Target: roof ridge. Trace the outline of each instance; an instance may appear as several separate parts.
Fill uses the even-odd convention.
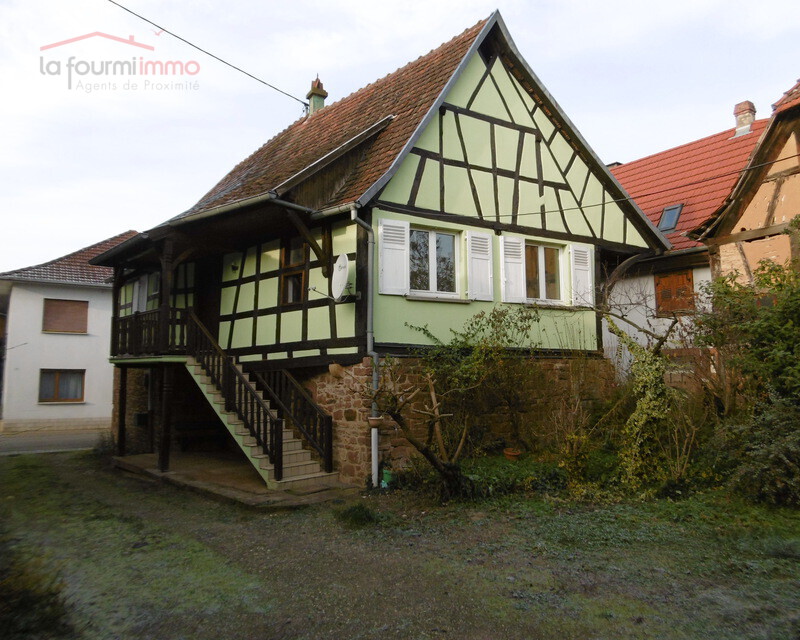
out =
[[[0,278],[7,276],[21,275],[26,272],[62,263],[79,254],[89,252],[97,247],[96,256],[103,252],[101,245],[118,244],[123,241],[138,234],[136,230],[129,230],[87,246],[54,259],[37,264],[19,268],[0,273]],[[88,256],[86,260],[86,266],[93,266],[88,264],[88,259],[94,256]]]
[[[433,55],[441,49],[461,38],[468,32],[487,22],[490,18],[485,18],[466,28],[460,33],[434,47],[427,52],[408,62],[392,71],[353,91],[349,94],[326,106],[333,107],[359,93],[366,90],[374,85],[388,81],[389,78],[396,75],[405,70],[412,65],[416,65],[422,60]],[[324,111],[324,108],[316,113],[306,117],[312,117]]]
[[[266,149],[280,143],[281,138],[288,138],[305,126],[323,123],[329,118],[334,118],[337,113],[380,87],[389,84],[420,65],[427,59],[434,58],[444,50],[455,45],[471,32],[479,33],[480,28],[491,20],[490,16],[483,19],[423,54],[379,78],[355,90],[312,114],[302,116],[274,135],[233,167],[193,205],[172,219],[178,219],[190,214],[215,206],[214,202],[224,199],[226,193],[235,190],[254,177],[246,174],[251,170],[258,172],[260,163],[259,156]]]
[[[673,152],[691,146],[703,146],[699,143],[709,142],[713,139],[724,135],[731,134],[730,139],[739,139],[745,136],[739,136],[734,138],[733,134],[737,128],[732,127],[716,133],[706,136],[666,149],[622,163],[614,167],[614,171],[622,170],[624,167]],[[767,123],[770,118],[762,118],[755,120],[750,127]]]

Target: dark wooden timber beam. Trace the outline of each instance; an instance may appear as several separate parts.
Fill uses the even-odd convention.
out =
[[[119,386],[117,400],[118,421],[117,438],[117,455],[121,457],[126,455],[126,423],[127,401],[127,367],[117,367],[119,374],[118,382]]]
[[[160,441],[158,455],[158,467],[161,472],[165,472],[169,470],[169,466],[172,429],[172,400],[174,379],[173,378],[173,368],[168,365],[163,368],[161,411],[161,426]]]
[[[746,242],[782,234],[788,228],[788,223],[782,223],[777,225],[773,225],[768,227],[753,229],[725,236],[704,239],[704,242],[710,246],[727,244],[735,242]]]
[[[324,251],[317,242],[306,225],[295,210],[286,209],[288,218],[295,227],[320,262],[322,274],[326,278],[330,277],[331,261],[330,250]]]

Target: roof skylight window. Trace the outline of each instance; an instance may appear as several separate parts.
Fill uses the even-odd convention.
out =
[[[673,231],[677,226],[678,220],[684,204],[678,204],[676,205],[672,205],[664,208],[657,228],[661,231]]]

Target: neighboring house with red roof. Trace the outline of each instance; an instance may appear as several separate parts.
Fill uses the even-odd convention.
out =
[[[421,58],[329,106],[323,106],[326,93],[318,79],[312,86],[310,111],[238,165],[190,209],[95,261],[114,268],[117,305],[112,359],[120,374],[118,442],[124,451],[149,438],[129,424],[135,387],[128,374],[147,367],[162,400],[157,437],[160,469],[168,469],[173,426],[186,433],[196,424],[206,429],[213,420],[234,439],[272,487],[294,487],[326,480],[320,466],[343,480],[361,483],[370,473],[376,479],[379,455],[392,456],[396,438],[367,427],[369,408],[359,389],[377,383],[377,362],[388,356],[403,356],[432,341],[408,324],[423,325],[445,340],[468,319],[501,303],[538,306],[539,318],[526,346],[554,359],[577,353],[598,357],[602,354],[594,296],[605,274],[633,255],[660,253],[670,245],[622,190],[518,52],[498,12]],[[152,309],[137,304],[133,287],[138,282],[154,294]],[[273,401],[272,409],[264,408],[251,386]],[[172,402],[179,387],[185,407]],[[204,397],[209,401],[206,415],[198,413]]]
[[[703,285],[711,280],[708,247],[691,236],[698,226],[712,218],[723,206],[746,167],[768,123],[767,119],[756,120],[752,102],[742,102],[734,108],[736,123],[733,128],[635,161],[612,166],[611,171],[647,216],[667,236],[673,248],[662,255],[639,261],[615,287],[611,299],[612,312],[619,315],[618,325],[644,343],[654,340],[666,331],[675,317],[682,319],[694,310]],[[617,354],[618,339],[606,331],[604,338],[606,353],[610,356]],[[624,370],[629,362],[626,356],[619,364]],[[680,326],[674,336],[681,341]]]
[[[751,281],[753,272],[761,260],[769,260],[781,264],[800,259],[800,240],[798,232],[787,233],[790,223],[800,215],[800,80],[773,107],[773,113],[762,135],[762,139],[749,160],[746,170],[738,178],[732,190],[711,218],[702,223],[693,235],[709,246],[712,271],[715,276],[736,272],[744,281]]]
[[[0,316],[5,316],[5,329],[2,333],[4,347],[0,364],[1,432],[48,429],[80,429],[110,427],[112,411],[112,367],[107,360],[112,311],[111,268],[89,265],[89,260],[135,236],[136,231],[130,231],[49,262],[0,274]]]

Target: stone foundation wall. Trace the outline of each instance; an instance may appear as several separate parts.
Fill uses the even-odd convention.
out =
[[[148,422],[153,419],[152,414],[148,414],[148,377],[152,374],[150,369],[134,368],[128,368],[126,390],[126,415],[125,419],[126,431],[125,445],[127,454],[149,453],[153,451],[154,437]],[[119,391],[121,375],[119,367],[114,367],[114,374],[113,396],[112,433],[114,442],[118,441],[119,430],[118,409]]]
[[[332,365],[328,368],[295,374],[322,408],[331,414],[334,422],[334,463],[342,481],[364,486],[371,474],[371,439],[368,419],[371,407],[364,393],[371,388],[372,364],[368,357],[360,363],[350,366]],[[546,424],[553,410],[553,399],[563,398],[564,408],[569,411],[577,403],[588,410],[594,402],[607,398],[615,384],[615,371],[610,361],[602,358],[537,359],[537,375],[522,408],[521,423],[529,426]],[[394,469],[405,467],[416,452],[392,420],[385,418],[380,429],[380,459],[382,464]],[[475,418],[474,425],[490,439],[516,443],[511,417],[506,407],[498,406],[496,410]],[[420,385],[422,381],[413,359],[403,359],[402,374],[397,381],[400,388],[410,384]],[[425,440],[427,428],[421,416],[408,421],[416,437]],[[429,398],[422,392],[403,415],[413,416],[413,409],[421,409]]]
[[[46,419],[24,420],[0,420],[0,433],[4,433],[8,434],[32,431],[47,431],[70,430],[98,431],[110,428],[111,422],[108,418],[78,418],[74,419]]]
[[[370,358],[365,358],[361,363],[345,367],[338,365],[332,365],[328,368],[304,372],[300,374],[296,373],[298,379],[308,390],[317,404],[331,415],[334,423],[333,432],[333,445],[334,467],[338,471],[341,481],[364,486],[371,472],[371,434],[367,419],[370,412],[370,404],[364,395],[364,390],[371,388],[372,366]]]

